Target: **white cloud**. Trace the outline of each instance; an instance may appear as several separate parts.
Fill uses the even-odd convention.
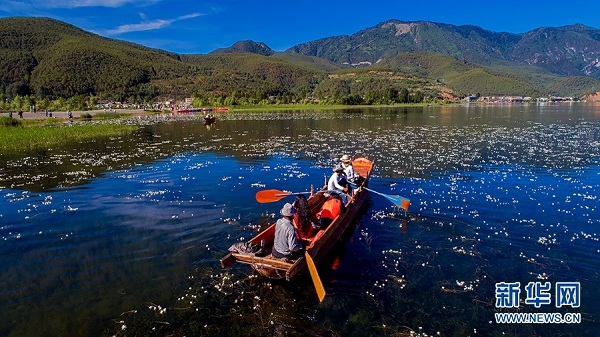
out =
[[[90,7],[109,7],[113,8],[120,7],[127,4],[138,2],[138,0],[75,0],[71,1],[67,0],[50,0],[48,1],[44,1],[47,7],[54,8],[67,8]]]
[[[60,9],[88,7],[103,7],[116,8],[131,4],[147,5],[159,2],[162,0],[22,0],[24,1],[16,0],[2,0],[2,4],[0,4],[0,10],[3,10],[7,12],[22,11],[28,9],[36,9],[40,8],[51,9]]]
[[[124,34],[125,33],[141,31],[154,30],[162,28],[170,25],[175,22],[198,17],[204,15],[199,13],[194,13],[185,15],[172,19],[158,19],[151,21],[146,21],[139,23],[133,24],[129,24],[118,26],[117,28],[104,31],[103,33],[108,36]],[[146,15],[141,14],[142,19],[144,19]]]

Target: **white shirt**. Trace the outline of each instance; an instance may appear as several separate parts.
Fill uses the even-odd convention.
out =
[[[353,182],[355,181],[355,173],[352,165],[351,164],[345,165],[347,164],[342,164],[342,165],[344,168],[344,172],[346,176],[348,181]]]
[[[328,182],[328,190],[332,191],[336,190],[342,192],[343,192],[344,186],[340,185],[340,181],[345,180],[346,178],[345,174],[338,174],[336,171],[330,178]]]

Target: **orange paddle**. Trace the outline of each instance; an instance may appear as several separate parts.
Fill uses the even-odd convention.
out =
[[[320,302],[322,302],[325,297],[326,293],[313,260],[309,253],[305,251],[305,256],[310,274],[313,282]]]
[[[261,190],[256,193],[256,198],[257,202],[262,203],[276,202],[288,196],[295,194],[300,194],[309,193],[311,192],[291,192],[283,191],[275,189],[270,189],[268,190]]]

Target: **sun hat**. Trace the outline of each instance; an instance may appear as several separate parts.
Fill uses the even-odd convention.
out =
[[[336,164],[333,168],[333,172],[343,171],[344,170],[342,166],[340,164]]]
[[[295,208],[289,203],[286,203],[280,211],[281,215],[286,216],[293,216],[296,212]]]
[[[350,162],[351,160],[351,158],[347,155],[346,154],[344,155],[339,159],[343,162]]]

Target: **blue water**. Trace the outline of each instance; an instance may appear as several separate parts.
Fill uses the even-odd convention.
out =
[[[247,113],[220,115],[216,125],[208,128],[193,118],[146,123],[136,134],[63,149],[4,158],[0,178],[0,304],[0,335],[13,336],[33,335],[168,334],[175,331],[186,335],[271,335],[280,333],[330,335],[400,334],[459,335],[593,335],[600,316],[600,261],[598,193],[600,189],[600,113],[594,105],[573,105],[373,109],[329,112]],[[273,188],[298,192],[321,187],[332,166],[343,153],[368,156],[376,160],[370,187],[378,192],[403,195],[413,201],[408,214],[394,208],[386,198],[373,194],[355,225],[327,260],[318,265],[328,296],[319,305],[309,276],[303,273],[293,282],[273,282],[259,278],[245,265],[223,271],[218,262],[232,243],[246,240],[275,218],[284,201],[262,205],[253,200],[257,190]],[[581,282],[581,306],[577,308],[536,307],[522,303],[516,312],[580,312],[585,321],[578,324],[496,324],[493,313],[512,311],[495,307],[495,284],[499,282],[539,282]]]

